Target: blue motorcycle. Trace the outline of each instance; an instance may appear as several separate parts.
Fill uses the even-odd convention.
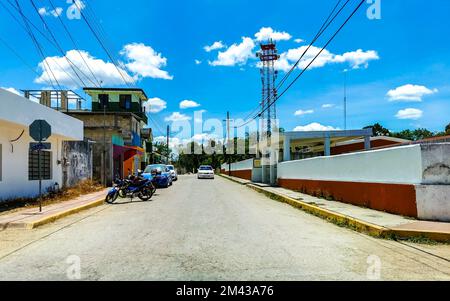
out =
[[[127,179],[115,179],[113,188],[107,193],[106,202],[111,204],[115,202],[119,196],[123,198],[128,197],[132,199],[136,197],[140,198],[143,201],[147,201],[151,199],[156,189],[152,182],[152,180],[146,179],[139,175],[137,176],[131,176]]]

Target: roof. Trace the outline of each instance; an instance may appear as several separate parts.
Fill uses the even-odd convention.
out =
[[[383,140],[398,143],[407,143],[412,142],[409,140],[398,138],[387,136],[377,136],[375,137],[371,137],[370,140],[373,141]],[[337,146],[341,146],[355,144],[362,143],[365,141],[362,139],[355,139],[349,141],[339,142],[335,145]]]
[[[90,87],[86,87],[82,89],[86,92],[92,91],[99,92],[134,92],[141,93],[144,99],[144,100],[148,100],[148,98],[144,90],[140,88],[104,88]]]
[[[80,141],[84,139],[83,126],[83,122],[77,119],[20,96],[3,89],[0,89],[0,123],[3,123],[7,125],[13,125],[27,129],[33,121],[40,119],[45,120],[51,125],[53,134],[61,137],[65,140],[69,140]]]

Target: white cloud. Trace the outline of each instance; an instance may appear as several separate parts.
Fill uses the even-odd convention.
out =
[[[213,45],[207,46],[209,45],[205,46],[204,45],[204,50],[207,52],[212,52],[210,51],[222,49],[226,47],[222,42],[223,41],[217,41],[212,44]]]
[[[234,44],[224,51],[219,53],[217,58],[214,62],[209,62],[210,65],[215,66],[229,66],[242,65],[246,64],[249,58],[253,56],[253,49],[255,48],[255,44],[252,39],[247,37],[243,37],[241,44]]]
[[[322,108],[327,109],[327,108],[331,108],[335,107],[335,104],[324,104],[323,103]]]
[[[281,32],[275,31],[270,27],[263,27],[255,35],[257,41],[265,41],[269,39],[276,41],[286,40],[290,40],[292,37],[289,33],[285,32]]]
[[[22,93],[16,89],[12,87],[0,87],[0,88],[15,94],[21,96],[22,96]]]
[[[387,95],[391,101],[412,101],[421,102],[423,97],[427,95],[431,95],[436,93],[439,91],[436,89],[432,90],[424,86],[418,85],[406,84],[408,85],[401,86],[388,92]]]
[[[331,126],[325,126],[319,123],[311,123],[311,124],[304,126],[296,126],[298,127],[294,128],[294,131],[298,132],[309,131],[335,131],[340,129],[336,128],[335,128]]]
[[[84,75],[79,72],[75,67],[75,69],[80,76],[87,85],[92,85],[92,84],[87,77],[92,77],[90,72],[83,61],[82,56],[98,80],[101,80],[105,86],[112,85],[124,85],[120,72],[128,82],[132,82],[133,78],[124,69],[119,67],[120,73],[113,64],[91,56],[88,52],[80,50],[68,50],[65,56],[48,57],[37,65],[42,70],[42,74],[34,80],[37,84],[47,84],[50,82],[54,82],[53,74],[61,85],[74,89],[79,88],[81,84],[71,66],[67,61],[66,57],[84,73]],[[51,72],[48,67],[48,66],[50,66]]]
[[[128,63],[125,64],[126,68],[139,78],[143,78],[147,77],[161,79],[171,80],[174,78],[166,71],[161,69],[167,65],[167,59],[163,57],[161,53],[157,53],[153,48],[142,43],[134,43],[125,45],[120,54],[124,56],[128,59]]]
[[[369,61],[374,60],[379,60],[380,58],[377,52],[373,50],[365,51],[361,50],[363,49],[359,49],[351,52],[347,52],[341,55],[336,55],[334,59],[335,62],[340,63],[348,62],[353,69],[359,69],[361,66],[368,69]]]
[[[306,42],[302,39],[298,38],[299,39],[295,39],[294,42],[297,43],[301,43]]]
[[[195,64],[198,65],[202,64],[202,61],[195,59]]]
[[[401,110],[396,114],[396,118],[403,120],[417,120],[423,117],[423,113],[424,112],[418,109],[410,108],[406,108],[408,109]]]
[[[191,120],[191,117],[188,116],[180,113],[178,112],[174,112],[173,114],[168,117],[165,118],[165,121],[168,122],[187,121]]]
[[[299,110],[297,111],[296,111],[294,115],[297,116],[301,116],[309,114],[313,114],[314,112],[314,110]]]
[[[310,65],[309,69],[324,67],[325,65],[335,63],[349,63],[352,68],[356,69],[361,67],[368,68],[369,61],[380,59],[376,51],[370,50],[365,52],[360,50],[345,53],[341,55],[337,55],[332,53],[326,49],[324,49],[314,62]],[[288,50],[280,55],[280,59],[275,63],[275,67],[278,69],[286,72],[290,70],[294,64],[303,54],[307,50],[308,46],[305,45],[300,47]],[[321,50],[319,47],[311,46],[307,52],[304,55],[297,68],[303,69],[307,67],[308,65]]]
[[[200,104],[194,101],[190,100],[182,100],[179,105],[180,109],[184,109],[195,108],[200,106]]]
[[[146,112],[153,113],[158,113],[162,111],[167,108],[167,102],[159,98],[155,97],[156,98],[150,98],[144,105]]]

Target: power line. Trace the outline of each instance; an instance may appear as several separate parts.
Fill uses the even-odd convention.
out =
[[[281,80],[277,86],[277,89],[281,88],[282,86],[301,61],[306,53],[307,53],[312,46],[326,30],[334,21],[338,15],[339,15],[349,2],[351,0],[347,0],[344,4],[334,16],[335,17],[331,18],[335,12],[342,0],[338,0],[336,4],[312,40],[309,45],[305,50],[297,61],[290,69]],[[243,119],[246,120],[252,117],[260,108],[258,105],[251,113]],[[241,125],[234,127],[239,128],[244,126],[248,124],[255,119],[251,119]]]
[[[62,90],[62,89],[50,66],[50,64],[46,61],[46,57],[41,46],[37,40],[29,25],[25,16],[23,13],[19,3],[18,0],[15,0],[17,11],[18,9],[19,13],[22,17],[26,27],[26,30],[28,34],[32,40],[39,53],[43,59],[43,64],[46,65],[57,85],[60,90]],[[49,77],[52,87],[56,90],[55,85],[54,87],[53,83]],[[8,1],[11,5],[12,3]]]
[[[73,36],[68,29],[60,15],[58,14],[57,16],[61,24],[75,48],[76,49],[87,68],[97,83],[97,86],[100,87],[100,82],[96,76],[95,75],[93,71],[90,67],[85,58],[82,54]],[[56,8],[52,0],[49,0],[50,3],[54,11],[55,10],[56,12]]]
[[[251,119],[245,123],[241,125],[236,127],[236,128],[245,126],[263,114],[281,98],[293,85],[308,69],[312,64],[321,54],[325,49],[334,39],[337,35],[342,29],[349,21],[359,9],[361,7],[365,0],[361,0],[359,4],[345,21],[328,41],[321,49],[317,54],[301,72],[288,86],[282,93],[278,95],[276,99],[275,99],[265,108],[255,116]],[[348,0],[344,5],[330,22],[334,21],[335,18],[342,10],[349,1]],[[325,29],[331,24],[329,22]],[[303,56],[307,52],[304,52]]]
[[[339,33],[343,28],[350,20],[356,13],[366,0],[361,0],[359,4],[353,11],[351,14],[339,28],[334,34],[322,48],[319,52],[307,66],[302,71],[288,86],[280,95],[261,112],[261,114],[268,110],[271,106],[289,90],[295,83],[307,70],[317,58],[323,52]]]
[[[29,27],[30,25],[48,41],[51,45],[57,49],[57,46],[54,41],[53,41],[49,38],[32,22],[23,14],[21,10],[9,0],[7,0],[10,5],[21,15],[23,20],[26,25],[22,24],[3,2],[0,2],[0,5],[2,5],[16,22],[30,35],[31,28]],[[52,60],[60,69],[63,72],[75,83],[76,83],[76,81],[72,76],[71,74],[64,70],[60,64],[56,60]],[[44,55],[42,56],[45,65],[49,65],[45,60],[46,56]],[[38,40],[35,37],[36,41]],[[32,37],[33,43],[34,41]],[[77,69],[76,65],[74,65]]]
[[[104,44],[101,40],[99,36],[90,23],[87,19],[82,9],[79,5],[77,1],[72,2],[75,4],[80,13],[80,14],[87,25],[99,43],[110,59],[120,75],[125,84],[129,87],[131,87],[129,83],[125,78],[120,69],[107,48],[106,48]]]
[[[74,66],[73,62],[69,59],[64,51],[56,38],[53,34],[52,31],[45,20],[39,12],[39,10],[36,5],[35,6],[34,0],[29,0],[32,5],[35,11],[44,25],[46,29],[55,43],[58,49],[61,53],[68,63],[70,67],[83,86],[87,86],[83,80],[77,72],[74,67]]]

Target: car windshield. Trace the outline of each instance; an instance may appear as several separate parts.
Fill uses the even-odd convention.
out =
[[[199,169],[199,170],[204,171],[209,171],[213,170],[211,166],[201,166]]]
[[[167,166],[168,170],[174,170],[174,166]]]
[[[153,170],[157,170],[158,172],[162,172],[166,170],[166,166],[165,165],[161,165],[157,164],[159,165],[151,165],[147,166],[144,172],[144,173],[148,173],[147,174],[152,172]]]

